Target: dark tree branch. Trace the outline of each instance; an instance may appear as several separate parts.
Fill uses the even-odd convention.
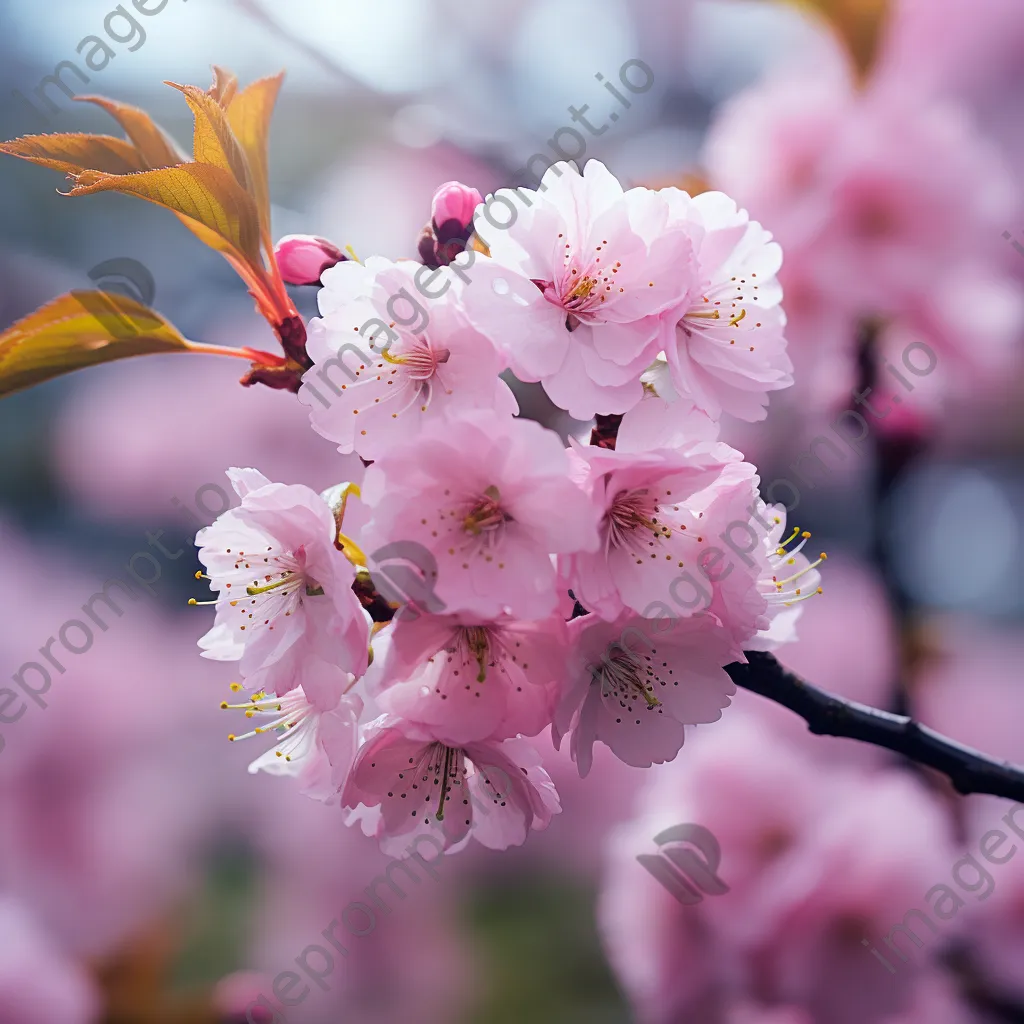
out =
[[[805,719],[811,733],[854,739],[888,749],[948,776],[954,787],[961,794],[988,794],[1024,803],[1024,767],[991,758],[982,753],[943,736],[908,717],[880,710],[835,696],[808,683],[786,669],[770,653],[746,652],[749,664],[734,663],[725,668],[736,685],[765,697],[793,711]]]

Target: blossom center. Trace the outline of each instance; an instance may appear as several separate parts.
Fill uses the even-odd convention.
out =
[[[486,678],[486,666],[490,658],[490,640],[488,628],[481,626],[474,626],[461,629],[456,641],[456,647],[461,648],[477,663],[478,671],[476,679],[477,683],[483,683]]]
[[[618,284],[617,277],[622,266],[621,262],[612,260],[608,255],[607,240],[603,240],[591,253],[576,252],[569,242],[564,243],[563,266],[551,281],[535,280],[547,300],[565,311],[567,329],[572,331],[582,323],[599,323],[601,306],[610,298],[623,293],[625,289]]]
[[[658,504],[656,499],[646,488],[636,490],[623,490],[618,492],[605,514],[605,522],[608,533],[609,544],[614,547],[627,546],[635,530],[642,528],[648,530],[655,536],[669,537],[673,531],[666,525],[657,520]]]
[[[613,643],[605,653],[601,667],[597,670],[600,680],[602,697],[616,701],[624,709],[631,710],[637,695],[641,696],[649,708],[657,707],[660,703],[653,693],[653,687],[648,677],[653,674],[650,669],[645,670],[641,660],[635,653],[617,643]]]
[[[476,538],[484,534],[491,534],[499,529],[512,518],[501,508],[499,489],[493,485],[486,488],[482,495],[471,507],[463,519],[463,530]]]
[[[437,810],[435,816],[438,821],[443,821],[446,802],[449,798],[449,792],[455,786],[462,786],[466,776],[465,757],[462,749],[448,746],[442,743],[434,743],[428,749],[424,780],[433,772],[433,784],[439,787]]]
[[[416,339],[420,343],[415,345],[408,351],[395,356],[388,352],[382,352],[382,357],[389,363],[403,367],[406,377],[413,381],[427,382],[436,376],[438,366],[446,363],[451,355],[448,349],[435,349],[424,339]]]
[[[208,578],[221,591],[216,601],[200,602],[193,598],[188,601],[191,606],[211,604],[236,610],[235,626],[241,631],[264,627],[273,630],[281,618],[291,616],[302,604],[304,598],[324,595],[323,587],[306,571],[306,553],[303,545],[293,552],[276,551],[269,545],[264,552],[225,551],[236,559],[232,568],[218,573],[212,578],[198,571],[196,579]]]

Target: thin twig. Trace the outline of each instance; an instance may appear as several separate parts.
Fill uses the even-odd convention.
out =
[[[947,775],[954,787],[961,794],[988,794],[1024,803],[1024,767],[995,759],[946,737],[905,716],[893,714],[833,695],[808,683],[786,669],[770,653],[746,652],[748,664],[733,663],[726,670],[736,685],[765,697],[793,711],[806,720],[811,733],[854,739],[888,749]]]
[[[282,22],[273,16],[256,0],[235,0],[236,6],[247,16],[265,28],[276,38],[282,40],[291,45],[329,73],[340,80],[351,90],[357,93],[369,94],[379,99],[378,94],[318,47],[305,40],[292,31]]]

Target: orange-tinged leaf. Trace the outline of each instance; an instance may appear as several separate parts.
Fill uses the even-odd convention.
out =
[[[181,91],[193,112],[195,122],[193,146],[193,157],[195,161],[220,168],[232,174],[242,189],[249,191],[249,172],[245,156],[231,129],[225,112],[213,97],[195,86],[184,86],[168,82],[173,88]]]
[[[203,241],[222,252],[232,253],[255,268],[261,268],[259,218],[254,199],[241,188],[230,172],[218,167],[202,163],[189,163],[127,175],[81,174],[68,194],[74,196],[106,191],[115,191],[141,198],[174,211],[205,230],[196,232]]]
[[[166,133],[152,119],[148,113],[138,107],[117,102],[101,96],[79,95],[76,100],[96,104],[116,119],[141,155],[144,169],[152,169],[174,165],[185,161],[185,157]]]
[[[189,351],[192,347],[172,325],[153,310],[123,295],[99,291],[74,291],[61,296],[22,319],[0,335],[0,397],[78,369],[119,359],[146,354]]]
[[[238,82],[237,77],[227,69],[214,65],[214,83],[207,92],[222,108],[226,109],[236,94]]]
[[[74,134],[30,135],[0,144],[0,151],[67,173],[78,173],[86,169],[94,169],[110,174],[129,174],[147,168],[136,149],[130,142],[110,136],[75,133]]]
[[[234,98],[227,110],[228,120],[239,143],[246,155],[250,172],[253,192],[260,214],[261,228],[266,238],[270,238],[270,218],[268,144],[270,125],[275,103],[284,77],[282,73],[253,82]]]

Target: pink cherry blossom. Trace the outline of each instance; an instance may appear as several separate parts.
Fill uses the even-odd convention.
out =
[[[741,920],[762,885],[771,885],[771,869],[813,826],[815,809],[820,805],[825,787],[821,774],[808,770],[808,762],[735,709],[712,730],[696,730],[684,756],[649,774],[634,817],[609,836],[606,874],[598,906],[598,921],[609,962],[641,1022],[653,1024],[672,1024],[700,1012],[712,1019],[726,993],[725,968],[735,963],[734,996],[743,979],[735,941],[719,922],[706,919],[723,900]],[[709,829],[720,845],[722,859],[717,873],[731,889],[729,893],[695,906],[682,906],[635,860],[638,854],[655,852],[653,836],[679,822],[693,822]]]
[[[324,274],[324,286],[318,296],[321,318],[312,320],[307,350],[315,365],[305,376],[299,398],[308,406],[314,430],[337,443],[341,453],[357,452],[367,459],[376,459],[449,411],[489,408],[510,416],[519,410],[513,394],[497,374],[505,367],[492,344],[464,320],[459,297],[464,286],[456,275],[443,267],[420,277],[424,267],[408,260],[397,263],[373,256],[364,263],[349,261]]]
[[[947,874],[955,857],[948,820],[937,800],[921,785],[902,772],[863,773],[813,762],[802,751],[791,749],[759,721],[734,710],[714,730],[697,730],[687,754],[653,774],[636,821],[614,836],[610,872],[599,912],[610,958],[643,1020],[665,1024],[683,1019],[719,1019],[723,1006],[740,1001],[807,1008],[811,1020],[842,1024],[897,1021],[915,1005],[918,981],[929,976],[943,941],[924,927],[926,949],[909,944],[914,954],[893,975],[870,953],[872,944],[889,954],[883,939],[911,906],[929,908],[924,894]],[[653,837],[677,822],[698,823],[713,834],[722,854],[716,873],[730,891],[684,907],[636,862],[636,854],[657,852]]]
[[[363,531],[363,548],[374,551],[391,542],[413,542],[424,549],[437,565],[434,593],[449,613],[464,611],[488,620],[508,613],[518,618],[544,619],[554,611],[559,599],[555,587],[557,576],[550,556],[597,548],[597,514],[587,496],[569,478],[569,459],[557,436],[534,422],[503,417],[492,411],[476,411],[425,425],[403,448],[389,452],[368,469],[361,496],[374,515]]]
[[[367,665],[368,617],[351,589],[356,570],[334,544],[338,530],[332,510],[320,496],[306,486],[271,483],[255,469],[229,470],[229,477],[242,502],[197,535],[200,559],[209,573],[211,588],[218,592],[215,626],[199,641],[205,657],[223,661],[239,661],[239,672],[251,688],[283,694],[304,682],[308,699],[332,707],[348,672],[361,673]]]
[[[1019,214],[1019,198],[1003,159],[962,106],[911,87],[890,71],[861,88],[852,79],[846,58],[837,48],[830,66],[798,69],[758,85],[727,103],[709,132],[704,159],[715,182],[773,231],[787,257],[779,279],[796,301],[787,301],[793,357],[809,394],[830,383],[816,369],[822,358],[832,367],[843,366],[847,375],[836,397],[846,401],[854,379],[856,331],[866,317],[897,324],[909,317],[942,359],[951,358],[946,390],[970,385],[972,374],[1007,366],[1024,317],[1020,290],[1008,272],[1009,253],[1001,235]]]
[[[765,505],[758,495],[758,477],[749,463],[731,462],[712,486],[688,501],[689,506],[700,517],[704,530],[715,540],[700,553],[702,579],[690,601],[700,597],[706,608],[731,632],[738,647],[751,650],[772,650],[795,639],[803,603],[821,592],[818,568],[828,557],[823,551],[812,563],[803,552],[812,535],[798,527],[788,529],[785,507]]]
[[[750,421],[765,419],[768,392],[790,386],[793,382],[784,333],[786,319],[780,305],[782,293],[776,276],[781,265],[782,251],[767,232],[731,199],[720,192],[708,192],[688,201],[693,216],[702,229],[692,233],[701,239],[697,253],[700,290],[691,297],[678,322],[675,341],[665,347],[675,389],[688,397],[714,420],[724,412]]]
[[[399,720],[386,715],[372,723],[340,798],[344,807],[380,808],[374,824],[374,833],[387,853],[413,833],[433,835],[447,852],[463,848],[471,836],[487,848],[502,849],[523,843],[531,829],[544,829],[560,808],[553,784],[541,766],[538,753],[521,739],[489,740],[453,746],[432,739],[414,738],[423,735]]]
[[[673,383],[671,370],[666,360],[659,358],[643,373],[644,396],[641,401],[623,416],[617,432],[615,450],[622,452],[643,452],[655,449],[681,449],[698,443],[718,440],[720,430],[719,423],[697,407],[691,397],[680,395]]]
[[[332,799],[344,782],[358,746],[358,723],[364,705],[360,697],[353,693],[338,694],[333,705],[323,709],[310,702],[301,685],[282,696],[268,696],[263,690],[252,694],[246,701],[236,704],[222,702],[221,709],[243,710],[246,718],[254,721],[254,729],[241,735],[229,734],[229,740],[236,741],[267,734],[277,737],[276,744],[254,760],[248,768],[251,775],[260,771],[299,778],[303,794],[325,801]],[[329,685],[334,685],[335,677],[325,664],[319,669],[329,675]],[[356,681],[350,675],[351,685]]]
[[[895,942],[897,951],[908,945],[913,952],[904,956],[894,951],[883,939],[911,907],[934,913],[933,904],[924,897],[955,861],[947,817],[927,789],[909,776],[892,772],[878,775],[838,776],[832,788],[833,798],[821,810],[807,843],[793,850],[785,874],[772,889],[763,890],[750,922],[749,955],[761,961],[770,977],[766,995],[807,1005],[817,1016],[841,1024],[856,1024],[907,1009],[913,998],[913,983],[956,934],[959,923],[938,918],[937,935],[924,925],[924,948],[919,949],[910,939]],[[891,974],[870,952],[872,944],[899,969]]]
[[[731,638],[712,616],[702,615],[659,622],[626,613],[613,623],[591,615],[573,619],[569,626],[574,645],[567,685],[552,729],[556,747],[571,729],[571,752],[582,776],[589,774],[594,740],[607,744],[622,761],[637,768],[672,760],[684,743],[684,726],[718,721],[736,688],[722,667],[733,660]]]
[[[661,347],[662,313],[681,302],[697,282],[692,238],[669,196],[645,188],[624,190],[603,164],[590,160],[581,175],[571,163],[556,163],[546,172],[538,190],[502,189],[476,212],[476,231],[490,249],[490,259],[473,259],[472,286],[464,295],[471,320],[503,349],[514,372],[524,381],[541,381],[552,400],[577,418],[588,419],[595,413],[621,413],[636,404],[642,394],[639,376]]]
[[[697,444],[684,451],[657,450],[643,453],[623,452],[581,445],[573,449],[586,488],[600,517],[601,545],[598,550],[570,555],[561,560],[561,570],[584,608],[614,620],[626,607],[641,615],[652,615],[651,606],[670,601],[685,615],[699,609],[696,604],[688,609],[675,595],[684,584],[695,587],[693,573],[699,573],[698,556],[705,546],[704,527],[697,512],[691,511],[684,502],[704,489],[723,473],[727,461],[739,460],[740,454],[722,444]]]
[[[557,690],[565,678],[568,641],[564,620],[558,616],[539,621],[500,620],[489,623],[464,614],[457,616],[420,615],[415,619],[402,616],[373,640],[374,663],[367,677],[367,687],[378,692],[378,707],[418,726],[453,744],[520,735],[536,735],[551,722]]]

